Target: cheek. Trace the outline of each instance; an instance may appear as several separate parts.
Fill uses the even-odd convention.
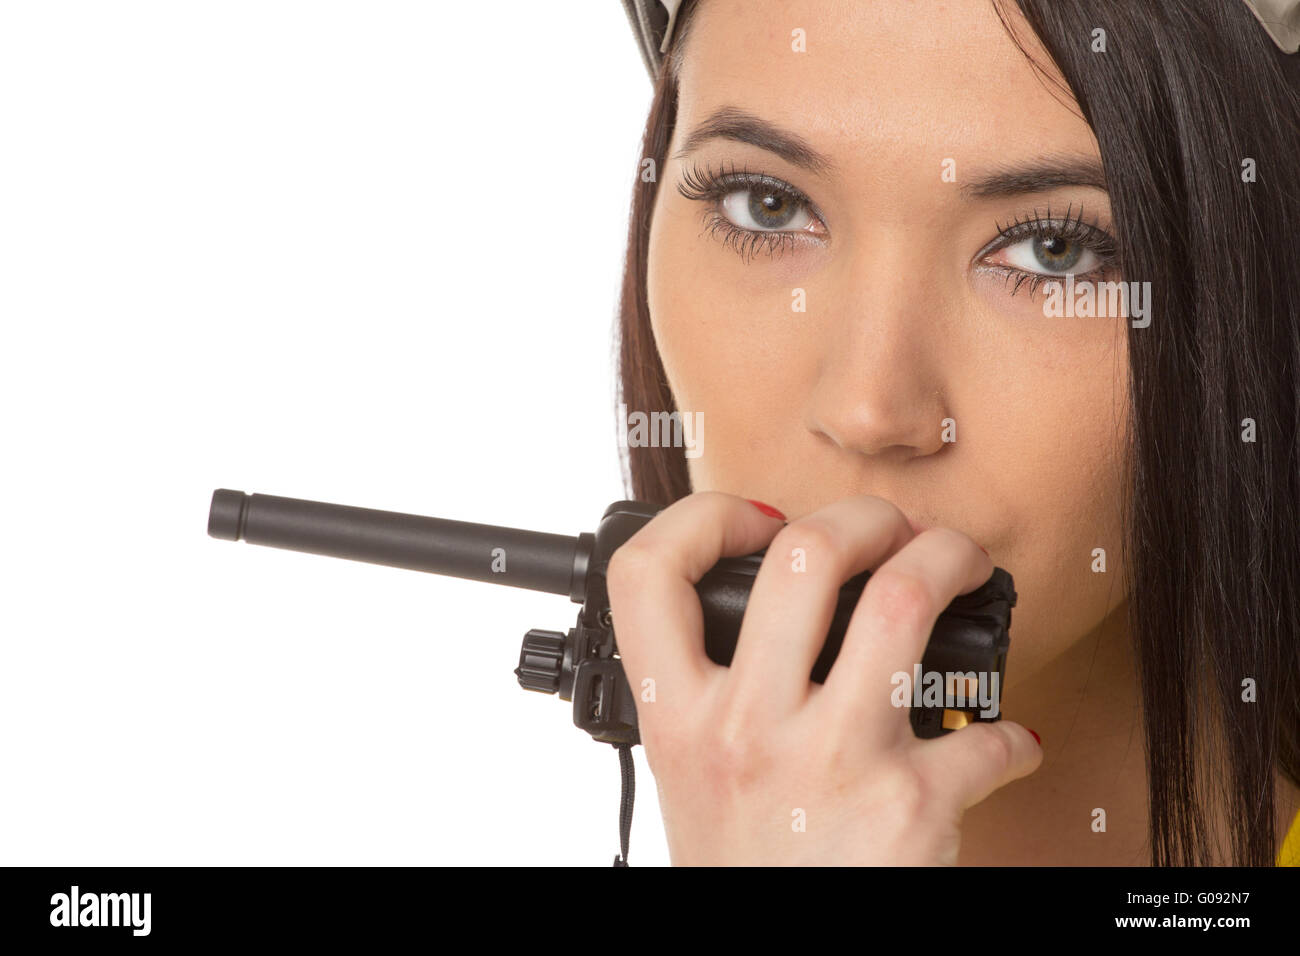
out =
[[[798,404],[790,396],[805,394],[813,349],[791,306],[798,279],[785,264],[760,258],[763,268],[747,267],[737,255],[714,240],[700,237],[699,221],[671,207],[656,212],[648,256],[647,297],[656,344],[680,411],[703,412],[709,429],[708,454],[691,462],[692,469],[706,467],[732,472],[760,445],[769,448],[778,435],[789,437],[780,417],[798,416]]]
[[[1122,328],[1113,335],[1100,328],[1019,354],[1021,368],[1006,384],[1005,397],[984,419],[1015,436],[1001,442],[998,469],[1006,471],[1002,486],[1013,517],[1005,549],[996,558],[1014,573],[1021,599],[1016,611],[1017,634],[1026,635],[1020,662],[1022,676],[1095,628],[1125,597],[1122,527],[1124,448],[1129,419],[1126,335]]]

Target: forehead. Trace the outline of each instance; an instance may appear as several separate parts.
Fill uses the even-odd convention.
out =
[[[1095,137],[1069,96],[1041,75],[1011,37],[990,0],[699,0],[682,67],[675,142],[722,105],[740,107],[802,136],[833,161],[837,170],[849,175],[875,175],[912,169],[937,170],[945,157],[979,165],[1052,154],[1096,155]],[[1059,81],[1060,77],[1013,2],[1004,5],[1004,15],[1027,51]],[[795,30],[801,30],[806,51],[794,51]]]

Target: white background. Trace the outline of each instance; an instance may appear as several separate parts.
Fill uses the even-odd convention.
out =
[[[519,689],[512,672],[527,628],[568,629],[578,607],[559,597],[212,539],[205,534],[210,492],[219,487],[574,534],[593,530],[606,504],[624,496],[616,447],[611,344],[630,201],[651,88],[621,5],[611,0],[564,3],[306,2],[68,2],[0,3],[0,391],[4,466],[0,622],[0,863],[36,865],[369,864],[609,864],[618,848],[618,755],[572,726],[569,704]],[[667,862],[654,788],[640,748],[633,866]]]

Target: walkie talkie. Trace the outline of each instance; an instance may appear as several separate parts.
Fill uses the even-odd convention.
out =
[[[575,626],[566,631],[530,630],[525,634],[516,675],[521,687],[573,701],[573,722],[596,740],[620,747],[627,795],[631,770],[627,748],[639,742],[636,702],[620,663],[606,585],[606,570],[613,553],[662,508],[658,505],[635,501],[616,501],[606,509],[595,532],[569,536],[220,489],[213,492],[207,532],[214,537],[564,595],[581,605]],[[1011,610],[1017,601],[1012,578],[1006,570],[996,567],[984,586],[954,599],[938,618],[917,672],[944,676],[943,687],[908,706],[915,736],[934,738],[976,721],[1000,719],[1000,688],[1004,685]],[[765,552],[720,560],[695,586],[703,609],[705,649],[710,659],[725,667],[732,660],[749,594]],[[852,612],[870,575],[868,570],[843,584],[824,646],[809,677],[823,683],[839,651]],[[624,859],[631,800],[625,800]],[[975,680],[985,689],[975,700]]]

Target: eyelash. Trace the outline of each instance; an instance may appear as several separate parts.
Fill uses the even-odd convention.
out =
[[[824,224],[824,218],[806,195],[783,180],[761,173],[750,172],[747,168],[736,169],[734,165],[729,169],[717,172],[710,167],[692,165],[683,172],[683,182],[678,184],[678,191],[686,199],[710,202],[709,218],[705,228],[710,236],[721,233],[721,242],[738,252],[743,260],[750,258],[758,251],[765,250],[770,255],[809,242],[822,242],[804,233],[778,230],[756,231],[736,226],[719,211],[718,204],[728,194],[744,189],[761,189],[778,195],[811,212]]]
[[[745,261],[763,249],[770,255],[807,242],[824,242],[806,234],[780,230],[754,231],[736,225],[720,213],[718,204],[726,195],[744,189],[762,189],[775,193],[808,210],[825,226],[825,219],[809,198],[790,184],[771,176],[733,167],[716,172],[711,168],[692,165],[683,172],[683,182],[678,184],[678,192],[688,200],[710,202],[709,218],[705,228],[710,237],[720,232],[722,244],[732,247]],[[1117,245],[1113,236],[1094,222],[1085,221],[1083,207],[1070,205],[1063,218],[1052,218],[1050,205],[1041,216],[1036,209],[1026,218],[1017,217],[1005,226],[995,222],[998,236],[976,254],[976,261],[1027,238],[1055,238],[1078,242],[1097,256],[1101,265],[1079,278],[1102,275],[1110,271],[1117,254]],[[984,269],[1005,276],[1014,295],[1027,283],[1031,296],[1044,282],[1061,277],[1030,272],[1002,264],[985,264]]]
[[[1113,236],[1094,222],[1085,221],[1083,205],[1076,208],[1072,205],[1067,208],[1064,218],[1053,218],[1050,206],[1040,215],[1036,207],[1028,217],[1023,219],[1018,216],[1006,226],[995,223],[998,236],[975,255],[977,261],[1027,238],[1058,238],[1079,243],[1098,257],[1099,265],[1089,272],[1076,275],[1076,280],[1089,279],[1105,275],[1112,270],[1118,253],[1117,243]],[[1027,283],[1031,297],[1045,281],[1058,281],[1064,276],[1031,272],[1000,264],[987,264],[982,268],[1003,275],[1011,286],[1010,294],[1014,295]]]

